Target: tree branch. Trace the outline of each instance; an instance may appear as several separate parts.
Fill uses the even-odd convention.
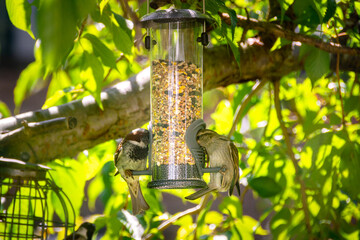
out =
[[[179,219],[185,216],[190,215],[194,215],[200,213],[202,209],[204,209],[209,201],[210,195],[212,194],[207,194],[203,197],[202,197],[201,201],[197,206],[188,209],[175,215],[168,220],[161,223],[157,229],[159,230],[157,231],[163,231],[173,224],[174,223]],[[151,239],[153,236],[153,234],[149,233],[151,234],[147,234],[144,239],[147,240]]]
[[[149,121],[150,113],[150,72],[148,67],[135,76],[108,89],[101,93],[101,100],[104,107],[103,112],[98,106],[93,97],[89,96],[82,99],[48,109],[25,113],[0,120],[0,135],[22,127],[21,121],[34,122],[39,122],[61,117],[73,117],[77,119],[77,127],[71,130],[64,130],[43,132],[28,138],[28,144],[22,141],[15,141],[5,144],[0,140],[0,156],[21,159],[25,155],[30,155],[29,162],[40,163],[48,162],[57,158],[72,157],[84,150],[106,141],[119,138],[124,136],[133,129],[138,127]],[[204,91],[215,88],[259,79],[280,78],[292,72],[302,69],[302,62],[298,60],[297,52],[280,49],[273,51],[269,51],[257,45],[239,47],[241,52],[240,69],[235,61],[230,49],[226,46],[219,46],[204,50]],[[360,56],[351,56],[353,60],[347,59],[353,66],[343,66],[342,56],[341,54],[340,68],[349,68],[360,73],[360,67],[355,66],[360,63]]]
[[[245,96],[244,97],[241,103],[237,108],[235,114],[234,120],[233,121],[232,126],[228,134],[229,139],[234,133],[237,125],[241,119],[241,118],[246,107],[249,103],[254,95],[261,89],[263,88],[268,81],[268,79],[263,79],[265,80],[259,81],[252,87],[252,92],[251,92]]]
[[[274,102],[277,115],[281,129],[283,133],[284,138],[287,149],[288,154],[294,166],[296,175],[295,178],[299,183],[300,185],[300,191],[302,206],[303,212],[304,210],[305,221],[305,225],[310,238],[311,240],[312,226],[311,228],[309,207],[307,201],[306,188],[305,183],[301,177],[300,168],[295,157],[294,153],[292,149],[292,145],[290,139],[287,129],[283,121],[283,118],[281,112],[281,108],[279,95],[280,89],[280,80],[276,80],[273,82],[274,86]]]
[[[244,28],[258,30],[258,31],[270,33],[278,37],[284,38],[291,41],[295,41],[307,44],[315,47],[327,52],[335,54],[337,53],[358,56],[360,55],[360,48],[355,48],[345,47],[338,44],[330,42],[331,43],[324,42],[320,39],[310,36],[294,32],[290,30],[284,28],[280,25],[269,22],[262,22],[255,19],[248,19],[244,16],[238,15],[237,18],[238,19],[237,26]],[[226,13],[221,13],[220,16],[226,23],[230,25],[231,21],[230,16]]]

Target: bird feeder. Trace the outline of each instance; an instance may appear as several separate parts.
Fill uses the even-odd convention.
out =
[[[74,230],[75,212],[68,197],[55,183],[51,178],[46,178],[49,168],[38,164],[27,163],[14,159],[0,158],[0,239],[48,239],[49,235],[50,229],[60,229],[64,227],[65,235]],[[50,197],[55,201],[60,202],[59,206],[55,212],[64,215],[62,219],[57,218],[55,213],[53,217],[49,213],[48,201]]]
[[[151,116],[152,138],[150,159],[152,174],[152,180],[147,187],[154,188],[201,188],[207,186],[203,180],[195,159],[185,141],[185,133],[189,126],[196,120],[202,118],[203,78],[203,46],[208,44],[208,39],[205,30],[205,24],[213,21],[210,17],[197,11],[186,9],[169,9],[167,10],[159,10],[145,16],[141,19],[142,25],[148,29],[148,35],[145,39],[145,47],[150,50],[151,72]]]

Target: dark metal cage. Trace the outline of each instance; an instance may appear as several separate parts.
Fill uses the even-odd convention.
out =
[[[27,163],[17,160],[12,159],[0,158],[0,239],[48,239],[53,228],[64,228],[65,236],[74,230],[75,212],[68,197],[55,183],[48,172],[49,168],[38,164]],[[50,212],[48,202],[49,196],[59,202],[62,209],[56,209],[56,214]],[[58,216],[61,211],[62,218]]]

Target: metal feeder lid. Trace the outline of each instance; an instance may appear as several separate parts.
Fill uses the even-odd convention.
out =
[[[0,176],[3,177],[10,177],[31,178],[35,178],[39,180],[45,180],[46,178],[46,172],[52,168],[43,165],[31,163],[27,163],[19,160],[0,157]]]
[[[184,22],[197,21],[202,22],[206,21],[209,25],[216,21],[207,15],[194,10],[186,9],[167,9],[165,10],[159,10],[149,14],[144,15],[141,19],[140,22],[141,22],[143,27],[145,28],[152,27],[154,24],[159,23],[180,22]]]

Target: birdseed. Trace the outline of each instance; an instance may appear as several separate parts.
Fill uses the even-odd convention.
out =
[[[152,151],[152,160],[157,166],[171,164],[187,164],[194,165],[195,161],[185,143],[185,134],[186,130],[191,123],[197,119],[202,118],[202,92],[201,69],[193,63],[182,61],[176,61],[154,60],[152,63],[152,73],[151,84],[152,90],[151,103],[153,136]]]

